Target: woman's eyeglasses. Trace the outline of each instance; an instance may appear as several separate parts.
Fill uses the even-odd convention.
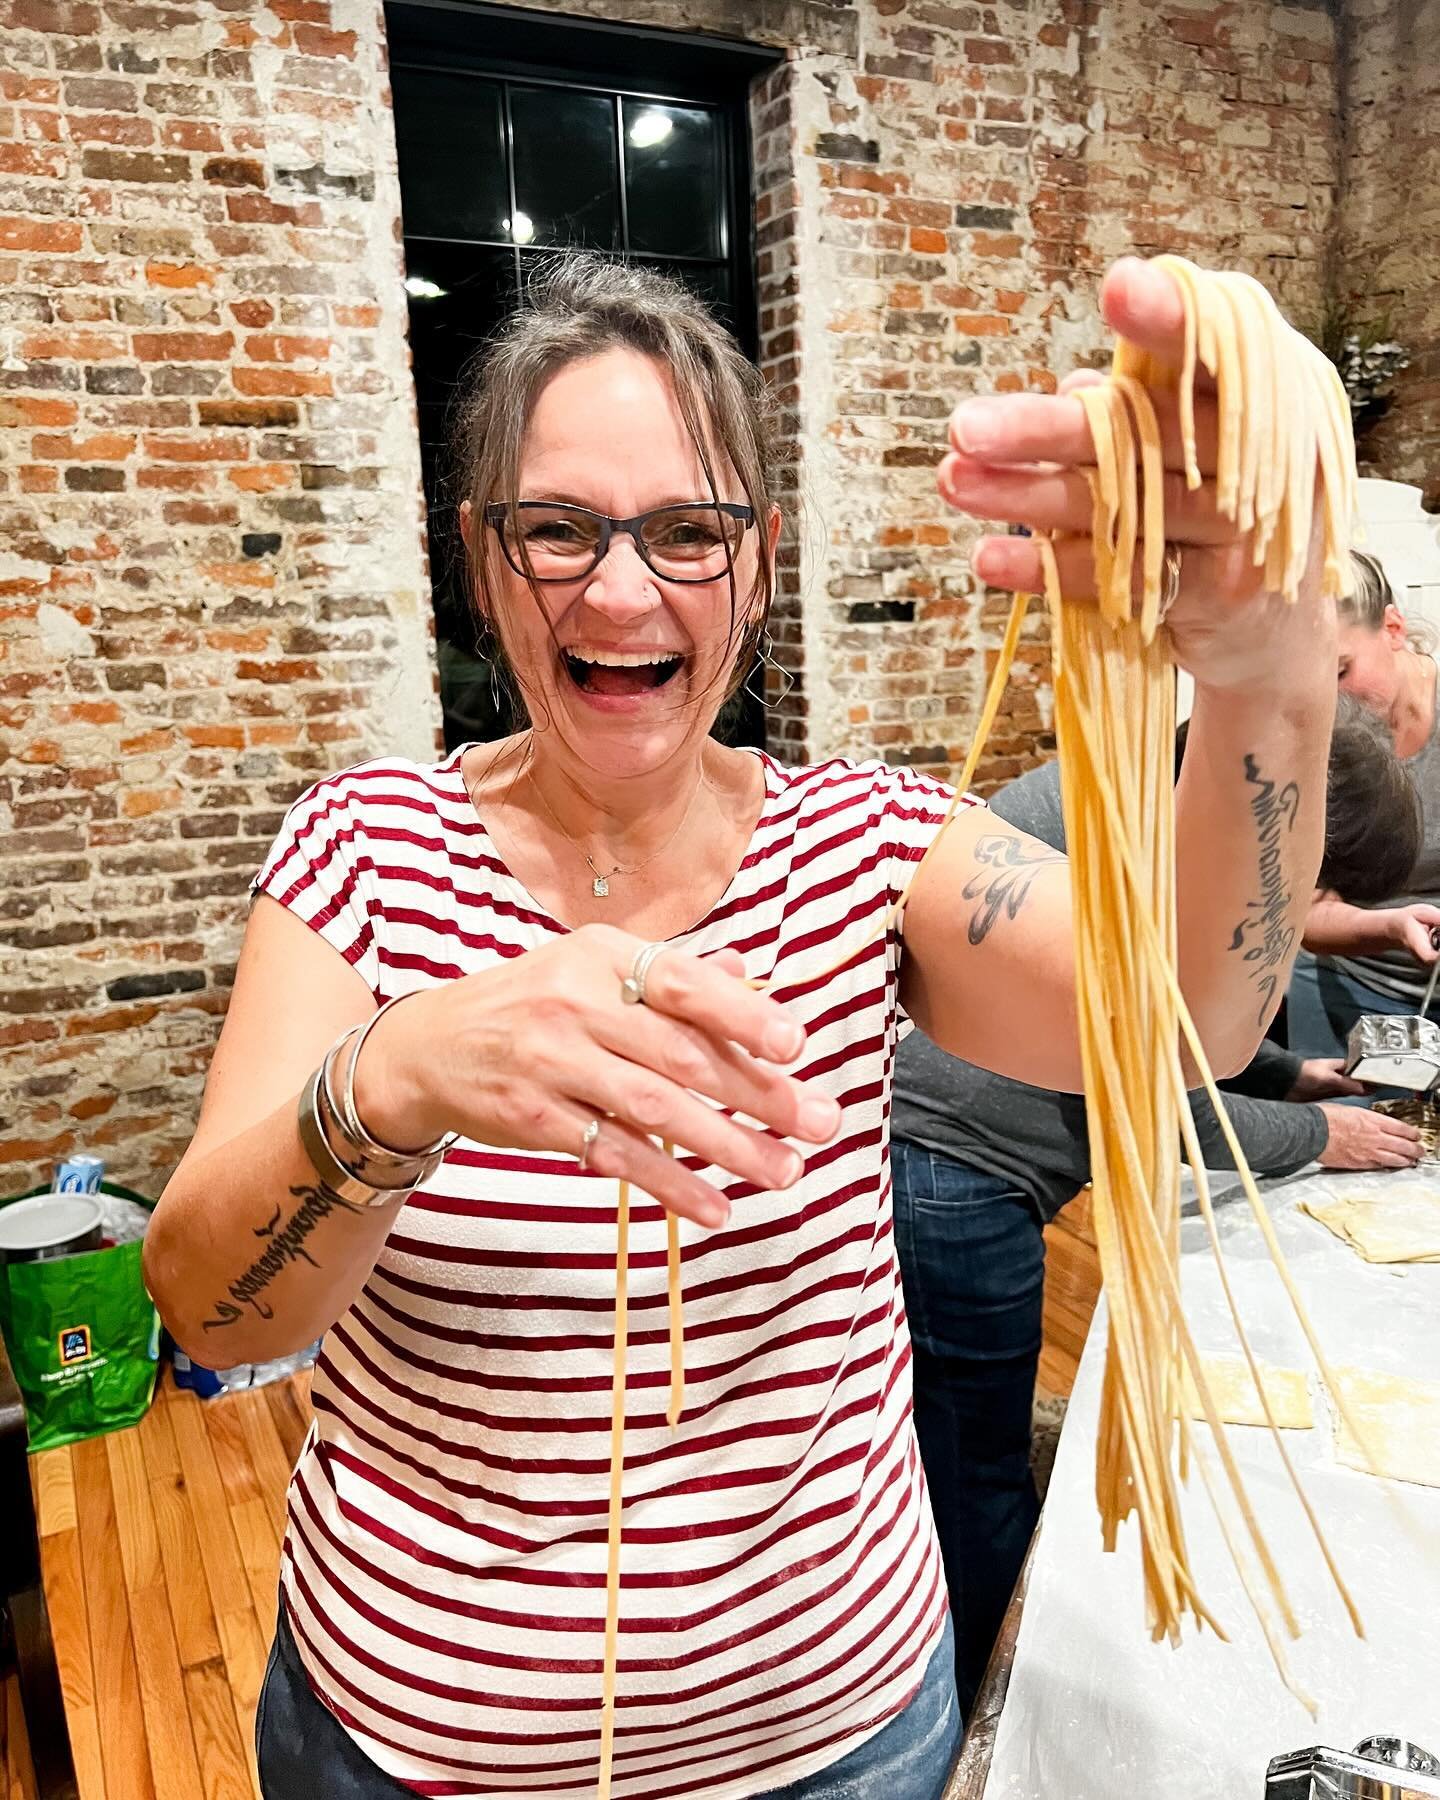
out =
[[[538,501],[518,501],[513,507],[501,501],[486,505],[485,521],[497,531],[506,561],[517,574],[541,582],[564,582],[586,577],[605,557],[615,534],[629,534],[645,564],[658,576],[669,581],[699,583],[717,579],[730,571],[746,531],[754,524],[754,510],[747,505],[723,502],[701,502],[663,506],[631,518],[613,518],[576,505]]]

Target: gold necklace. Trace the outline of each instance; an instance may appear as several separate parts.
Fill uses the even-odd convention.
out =
[[[609,879],[616,874],[628,876],[638,873],[666,852],[673,844],[690,817],[701,787],[709,787],[702,774],[681,819],[672,833],[656,850],[637,864],[626,866],[617,863],[607,871],[602,871],[559,819],[532,774],[532,784],[547,814],[570,845],[582,856],[592,875],[592,894],[597,900],[609,897]],[[475,806],[473,788],[467,785],[467,793]]]

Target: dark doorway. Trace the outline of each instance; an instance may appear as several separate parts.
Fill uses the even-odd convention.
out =
[[[777,60],[776,53],[746,44],[581,21],[453,0],[387,0],[386,14],[403,208],[404,246],[446,745],[492,739],[515,727],[475,642],[461,564],[450,442],[452,407],[462,372],[513,307],[535,263],[558,250],[581,247],[666,270],[696,291],[753,356],[757,338],[747,94],[754,77]],[[730,742],[763,744],[764,707],[743,689],[716,727]]]

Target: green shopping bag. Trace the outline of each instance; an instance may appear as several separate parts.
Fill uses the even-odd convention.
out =
[[[14,1375],[26,1407],[30,1451],[37,1452],[134,1424],[145,1414],[153,1395],[159,1352],[159,1321],[141,1274],[142,1243],[136,1241],[52,1260],[12,1263],[0,1270],[0,1322]],[[102,1182],[102,1193],[152,1209],[153,1203],[123,1187]]]

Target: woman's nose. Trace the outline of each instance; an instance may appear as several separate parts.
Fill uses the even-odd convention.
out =
[[[610,543],[607,553],[588,578],[584,598],[587,604],[618,623],[624,623],[644,615],[661,603],[655,578],[628,535],[617,533]]]

